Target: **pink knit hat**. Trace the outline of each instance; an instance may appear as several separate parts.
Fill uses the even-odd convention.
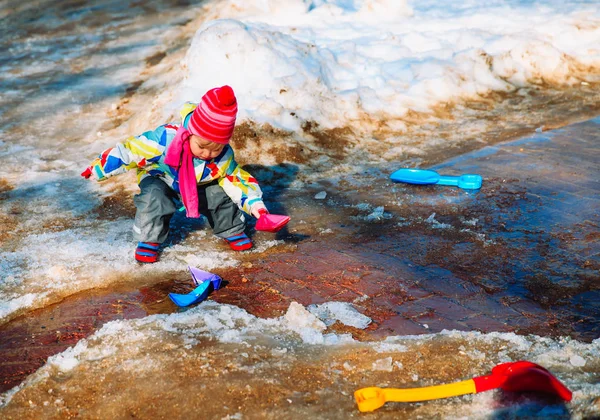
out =
[[[209,90],[202,98],[198,106],[194,111],[189,121],[188,128],[191,133],[199,136],[206,140],[222,144],[228,144],[232,136],[236,120],[237,110],[237,103],[235,95],[231,87],[227,85]]]

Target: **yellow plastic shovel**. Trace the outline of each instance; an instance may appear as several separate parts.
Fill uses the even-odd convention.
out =
[[[534,363],[526,361],[519,361],[500,364],[493,368],[490,375],[482,376],[454,383],[420,388],[404,389],[370,387],[357,390],[354,394],[360,412],[371,412],[381,407],[387,402],[416,402],[477,393],[493,389],[500,388],[506,391],[516,392],[521,391],[539,391],[554,394],[566,401],[570,401],[572,397],[571,391],[567,388],[545,368]]]

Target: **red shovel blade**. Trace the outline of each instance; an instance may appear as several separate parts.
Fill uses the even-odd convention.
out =
[[[277,232],[280,230],[289,222],[290,218],[289,216],[280,215],[272,214],[263,214],[257,221],[255,226],[256,230],[262,231],[273,232]]]
[[[512,392],[529,391],[537,391],[556,395],[566,401],[570,401],[572,397],[572,392],[546,369],[541,366],[531,362],[525,361],[519,361],[500,364],[494,367],[491,375],[473,378],[476,388],[476,392],[480,392],[496,388],[500,388],[506,391]]]

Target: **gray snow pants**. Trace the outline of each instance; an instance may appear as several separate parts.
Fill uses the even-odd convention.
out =
[[[155,242],[162,243],[167,239],[170,220],[177,209],[175,200],[179,200],[179,195],[160,179],[155,177],[146,177],[139,185],[141,192],[134,196],[134,202],[137,209],[133,228],[135,240],[143,242]],[[199,212],[206,217],[215,235],[223,238],[242,233],[245,228],[245,216],[219,185],[217,181],[198,187]]]

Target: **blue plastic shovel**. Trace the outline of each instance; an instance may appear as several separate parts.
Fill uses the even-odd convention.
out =
[[[181,307],[185,307],[202,301],[206,299],[212,290],[217,290],[220,288],[222,279],[217,275],[192,267],[188,267],[190,271],[194,284],[198,286],[191,292],[186,294],[169,293],[169,298],[177,305]]]
[[[436,172],[432,170],[403,168],[394,172],[390,175],[390,179],[395,182],[401,182],[413,184],[426,185],[434,184],[439,185],[457,186],[463,189],[472,189],[470,190],[480,189],[482,184],[482,176],[475,174],[466,174],[459,176],[454,176],[440,175]]]

